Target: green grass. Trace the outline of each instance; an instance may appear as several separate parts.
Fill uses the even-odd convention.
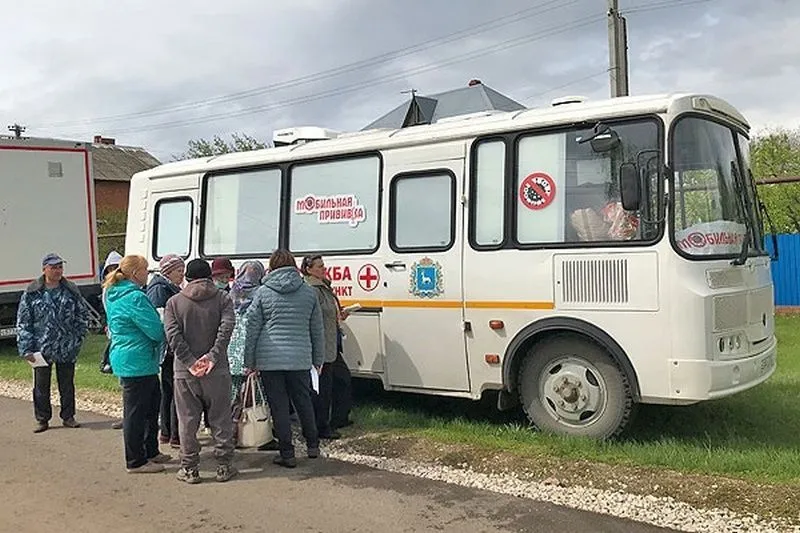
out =
[[[767,482],[787,482],[800,480],[800,337],[800,317],[777,317],[777,331],[779,342],[778,370],[766,383],[733,397],[686,407],[642,406],[625,437],[617,441],[601,442],[545,435],[531,431],[518,413],[498,413],[491,397],[479,402],[424,396],[383,392],[375,382],[360,383],[356,388],[357,407],[353,412],[359,428],[369,431],[390,431],[425,438],[444,443],[466,443],[490,450],[501,450],[529,457],[544,456],[572,459],[581,459],[634,466],[664,467],[685,472],[717,474]],[[105,337],[92,335],[85,345],[76,370],[76,385],[80,388],[117,391],[117,379],[98,372],[99,359],[105,342]],[[30,367],[17,357],[13,346],[0,346],[0,378],[30,380]]]
[[[360,426],[375,430],[393,429],[445,443],[467,443],[491,450],[503,450],[525,456],[542,456],[592,460],[623,465],[665,467],[685,472],[717,474],[768,482],[800,481],[800,322],[800,317],[777,317],[777,333],[779,340],[778,370],[766,383],[733,397],[683,407],[661,406],[641,406],[626,435],[617,441],[601,442],[540,434],[530,430],[523,416],[517,413],[497,413],[492,397],[478,403],[468,401],[385,393],[372,386],[356,412]]]
[[[117,378],[111,375],[103,374],[99,371],[99,366],[106,341],[105,335],[89,334],[85,342],[76,364],[75,378],[76,388],[81,389],[119,391],[119,383]],[[12,343],[0,343],[0,379],[25,380],[29,382],[32,378],[32,371],[30,365],[18,356],[16,346]]]

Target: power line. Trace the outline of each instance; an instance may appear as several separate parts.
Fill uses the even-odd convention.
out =
[[[526,102],[554,91],[562,89],[583,81],[586,81],[595,78],[600,75],[607,74],[611,68],[606,68],[604,69],[573,80],[558,86],[553,87],[544,91],[529,95],[521,99],[521,101]]]
[[[605,16],[594,15],[570,23],[541,31],[532,36],[526,36],[508,40],[470,53],[456,55],[444,61],[438,61],[408,70],[401,71],[318,93],[267,104],[245,108],[235,112],[219,113],[191,119],[179,120],[121,129],[110,130],[115,135],[172,128],[198,124],[218,120],[223,120],[286,107],[352,92],[369,87],[394,81],[404,78],[410,75],[427,72],[501,51],[524,44],[537,41],[547,37],[584,27],[605,20]]]
[[[205,123],[217,120],[224,120],[302,104],[344,94],[387,83],[415,74],[420,74],[501,51],[596,23],[606,17],[597,15],[583,18],[568,24],[553,27],[541,31],[532,36],[525,36],[501,42],[480,50],[454,56],[446,60],[433,62],[419,67],[373,78],[368,80],[308,95],[266,104],[244,108],[233,112],[225,112],[188,119],[178,119],[152,124],[112,130],[115,135],[173,128]],[[689,0],[680,4],[661,2],[632,7],[637,13],[668,7],[679,7],[706,2],[711,0]],[[309,75],[296,80],[308,79],[316,75]],[[87,135],[87,133],[70,135],[75,137]],[[348,66],[338,67],[344,71]],[[279,84],[274,84],[267,87],[274,87]],[[336,69],[322,72],[330,72]]]
[[[39,125],[39,129],[108,122],[166,114],[249,98],[330,78],[346,73],[383,63],[419,52],[480,34],[490,30],[516,23],[526,19],[575,4],[581,0],[547,0],[536,5],[480,24],[474,25],[440,37],[358,61],[288,80],[257,87],[251,89],[165,107],[142,111],[112,115],[90,119],[57,122]]]
[[[677,0],[663,0],[656,2],[634,6],[627,9],[621,9],[620,13],[624,15],[627,14],[651,11],[661,9],[690,6],[709,2],[712,0],[687,0],[683,1]]]

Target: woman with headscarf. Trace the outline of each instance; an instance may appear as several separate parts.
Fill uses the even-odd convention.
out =
[[[239,269],[230,292],[234,307],[236,322],[228,349],[228,356],[231,368],[232,382],[231,400],[236,404],[246,377],[244,370],[244,358],[245,334],[247,321],[246,313],[252,301],[256,291],[261,285],[261,280],[265,274],[265,269],[262,263],[254,260],[243,262]]]

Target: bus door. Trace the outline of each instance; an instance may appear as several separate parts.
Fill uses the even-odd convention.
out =
[[[384,228],[382,267],[383,287],[381,330],[383,335],[387,386],[413,388],[447,391],[468,391],[470,387],[463,322],[462,241],[463,207],[464,143],[451,143],[444,145],[393,150],[385,154]]]

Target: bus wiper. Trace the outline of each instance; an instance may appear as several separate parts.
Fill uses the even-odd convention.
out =
[[[752,232],[750,226],[747,208],[745,202],[745,193],[742,176],[739,172],[735,161],[731,161],[731,171],[734,184],[736,188],[736,194],[741,212],[744,219],[744,224],[746,229],[740,252],[737,258],[731,261],[731,265],[736,266],[744,265],[749,254],[750,239]]]

